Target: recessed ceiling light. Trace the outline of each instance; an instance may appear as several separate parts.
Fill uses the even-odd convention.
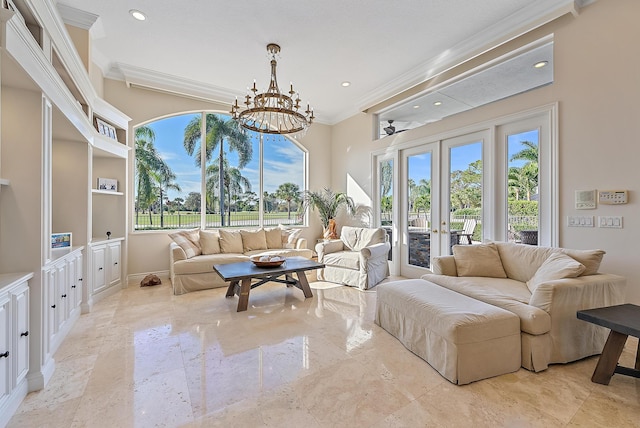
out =
[[[548,61],[541,61],[534,64],[534,68],[542,68],[548,65]]]
[[[420,105],[414,105],[413,108],[416,109],[420,108]]]
[[[443,104],[442,103],[441,101],[437,101],[433,103],[435,106],[439,106]]]
[[[138,10],[133,9],[128,12],[137,20],[142,21],[146,20],[146,18],[145,14]]]
[[[346,87],[350,86],[351,84],[351,82],[347,81],[343,81],[341,84],[341,86]]]

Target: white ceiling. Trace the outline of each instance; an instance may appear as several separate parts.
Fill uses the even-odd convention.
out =
[[[123,79],[130,83],[228,102],[243,94],[255,78],[259,89],[264,90],[268,84],[269,68],[266,45],[272,41],[281,45],[282,51],[278,66],[278,81],[283,89],[292,80],[304,103],[311,102],[319,122],[332,124],[355,114],[496,45],[572,10],[575,3],[571,0],[413,0],[326,0],[314,2],[295,0],[245,0],[241,1],[195,0],[180,2],[164,0],[63,0],[58,2],[87,13],[59,6],[65,21],[90,28],[92,36],[92,58],[108,77]],[[132,8],[146,13],[147,21],[137,22],[129,13]],[[341,87],[343,81],[351,81],[351,87]]]

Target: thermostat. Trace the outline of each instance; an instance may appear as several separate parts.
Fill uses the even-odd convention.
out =
[[[596,209],[596,190],[575,190],[575,209]]]
[[[600,204],[609,204],[611,205],[624,204],[628,203],[628,190],[609,190],[607,191],[599,191],[599,195],[598,199]]]

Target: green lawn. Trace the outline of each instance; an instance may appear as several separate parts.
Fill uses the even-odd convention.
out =
[[[200,227],[200,213],[186,212],[177,212],[175,213],[164,213],[163,218],[164,228],[170,229],[196,227]],[[259,213],[255,211],[231,212],[231,226],[258,226],[258,221]],[[151,219],[148,213],[140,214],[136,217],[134,214],[134,228],[138,230],[153,229],[160,229],[161,220],[159,214],[151,214]],[[291,212],[291,218],[289,221],[287,212],[279,212],[277,213],[264,213],[264,219],[265,225],[292,224],[301,224],[296,213]],[[220,214],[206,214],[206,225],[214,227],[220,226]]]

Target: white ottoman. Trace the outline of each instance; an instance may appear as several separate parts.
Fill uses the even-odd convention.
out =
[[[519,370],[521,364],[520,321],[518,316],[506,310],[485,303],[444,288],[422,279],[412,279],[390,282],[378,285],[377,290],[377,306],[375,322],[402,342],[406,348],[425,360],[444,377],[454,384],[463,384]]]

